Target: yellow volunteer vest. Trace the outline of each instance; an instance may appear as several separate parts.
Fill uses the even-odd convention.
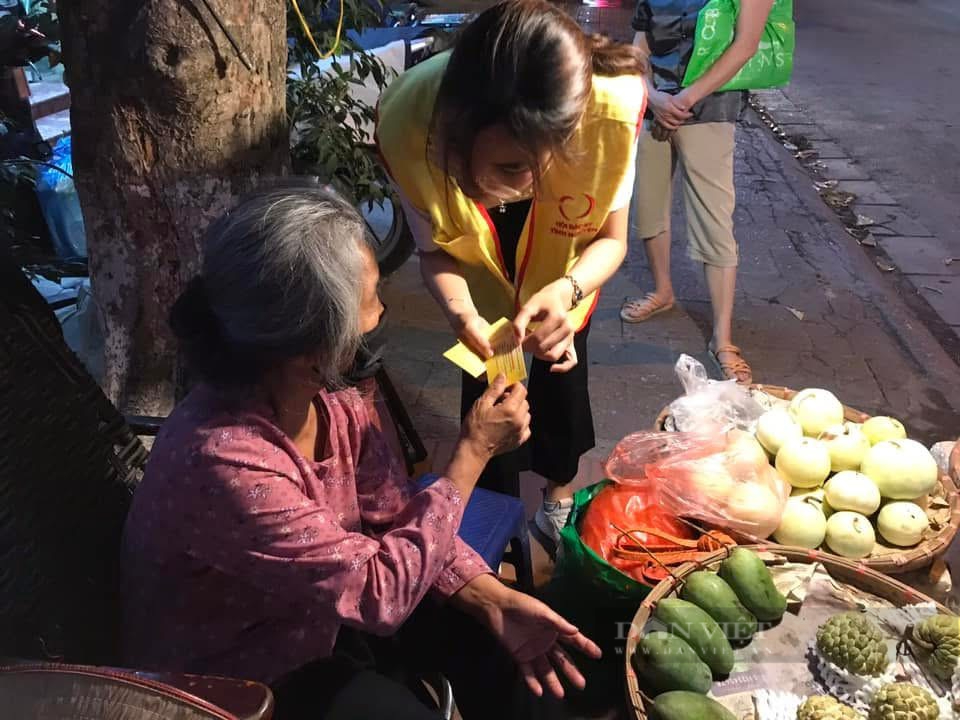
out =
[[[543,176],[541,192],[533,202],[517,248],[515,282],[508,280],[497,236],[486,209],[462,193],[457,184],[427,157],[427,136],[435,101],[450,53],[442,53],[418,65],[396,79],[382,95],[378,109],[377,142],[390,175],[412,204],[430,217],[435,245],[457,259],[479,313],[490,323],[501,317],[512,318],[520,306],[546,285],[566,275],[606,221],[616,192],[634,159],[631,152],[645,105],[645,84],[639,76],[594,77],[592,95],[580,127],[574,136],[570,162],[553,161]],[[584,326],[598,300],[595,291],[570,313],[570,321],[578,328]]]

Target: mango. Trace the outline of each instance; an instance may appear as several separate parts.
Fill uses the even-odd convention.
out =
[[[649,720],[738,720],[734,714],[715,700],[706,696],[690,692],[676,691],[662,694],[656,697],[649,711]]]
[[[707,664],[715,675],[723,676],[729,674],[734,664],[733,650],[724,632],[717,623],[707,612],[690,602],[675,598],[665,598],[657,603],[653,614],[655,618],[664,624],[670,633],[686,641],[692,647],[703,662]]]
[[[704,694],[708,692],[713,684],[710,668],[698,656],[695,650],[685,641],[667,632],[655,631],[646,634],[640,641],[632,659],[640,686],[647,695],[654,696],[666,692],[680,690]]]
[[[733,550],[728,558],[722,562],[718,573],[732,588],[743,605],[761,622],[775,622],[781,619],[786,610],[786,598],[776,589],[771,575],[765,564],[756,553],[745,548],[738,547]]]
[[[739,646],[748,644],[758,629],[757,619],[741,602],[729,584],[715,573],[706,571],[696,571],[686,578],[680,593],[680,598],[693,603],[709,614],[718,624],[732,645]]]

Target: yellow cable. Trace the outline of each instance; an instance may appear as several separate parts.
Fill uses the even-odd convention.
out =
[[[320,59],[328,59],[335,53],[339,46],[341,40],[344,17],[344,8],[346,0],[339,0],[340,7],[339,16],[334,43],[330,50],[326,53],[321,52],[310,30],[307,22],[299,7],[297,0],[291,0],[292,5],[298,17],[305,34],[319,58]]]

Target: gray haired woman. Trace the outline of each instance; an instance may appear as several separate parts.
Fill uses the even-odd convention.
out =
[[[357,213],[340,198],[312,184],[264,191],[246,199],[214,225],[207,236],[202,271],[174,305],[170,320],[187,361],[200,380],[170,416],[156,440],[144,480],[137,489],[125,531],[125,645],[129,664],[150,669],[227,675],[263,681],[275,688],[280,718],[434,717],[404,686],[387,678],[387,659],[397,645],[410,669],[438,669],[451,679],[463,717],[512,716],[503,706],[518,669],[533,693],[563,694],[557,669],[577,687],[584,682],[562,645],[596,657],[598,648],[540,601],[504,587],[457,533],[466,503],[487,460],[520,444],[529,436],[529,412],[523,386],[494,382],[468,415],[451,461],[439,481],[418,492],[385,441],[369,399],[371,358],[383,326],[377,267]]]

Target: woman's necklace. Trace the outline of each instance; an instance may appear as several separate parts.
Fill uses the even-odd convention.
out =
[[[504,200],[500,199],[499,201],[498,210],[500,214],[505,214],[506,212],[506,204]]]

